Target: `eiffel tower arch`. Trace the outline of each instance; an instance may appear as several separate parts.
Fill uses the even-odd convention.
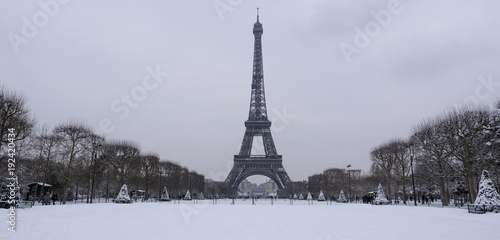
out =
[[[260,175],[268,177],[276,183],[279,189],[283,188],[291,181],[282,164],[282,155],[278,155],[272,136],[270,128],[272,124],[268,118],[265,97],[263,70],[262,50],[261,37],[263,33],[262,25],[259,21],[259,16],[257,13],[257,21],[253,27],[253,33],[255,38],[254,47],[253,72],[251,91],[251,97],[249,115],[248,119],[245,123],[246,130],[244,135],[239,154],[234,156],[234,163],[233,167],[225,181],[231,188],[236,189],[242,180],[254,175]],[[252,155],[252,148],[254,137],[262,137],[265,155]]]

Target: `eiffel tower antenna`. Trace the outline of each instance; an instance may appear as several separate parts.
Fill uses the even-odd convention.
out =
[[[259,8],[257,8],[257,22],[259,22]]]

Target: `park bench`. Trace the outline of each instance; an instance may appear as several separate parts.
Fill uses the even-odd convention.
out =
[[[468,207],[468,211],[469,213],[482,214],[486,212],[486,207],[483,205],[479,205],[469,204],[467,205]]]
[[[500,205],[482,205],[468,204],[468,212],[471,213],[482,214],[487,212],[491,212],[500,213]]]

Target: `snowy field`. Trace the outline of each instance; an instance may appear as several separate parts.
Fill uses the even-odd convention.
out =
[[[417,207],[400,205],[388,206],[374,206],[362,204],[338,204],[328,205],[324,202],[314,202],[314,206],[309,206],[306,201],[296,201],[292,207],[286,200],[277,200],[272,206],[270,200],[258,200],[255,205],[251,205],[251,200],[237,200],[235,205],[230,205],[231,200],[219,200],[217,205],[213,205],[211,200],[204,200],[195,205],[193,201],[181,201],[179,205],[172,202],[154,203],[114,204],[108,203],[44,206],[38,205],[30,209],[17,209],[17,233],[12,233],[7,230],[7,223],[3,222],[0,232],[0,239],[19,240],[45,239],[49,240],[128,239],[232,239],[283,239],[290,240],[297,239],[320,240],[349,239],[405,239],[426,240],[441,239],[477,239],[486,240],[500,239],[500,214],[489,213],[485,214],[468,214],[466,208],[446,208],[422,206]],[[2,208],[1,213],[6,217],[7,210]]]

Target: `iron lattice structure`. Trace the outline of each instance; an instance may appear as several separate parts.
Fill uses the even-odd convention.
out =
[[[272,136],[270,128],[272,123],[268,118],[265,97],[263,70],[263,63],[261,39],[263,32],[262,24],[259,21],[259,17],[257,14],[257,21],[253,27],[253,32],[255,39],[254,47],[253,74],[251,89],[251,97],[249,115],[248,119],[245,123],[246,129],[239,154],[234,156],[234,165],[225,182],[231,187],[236,189],[241,181],[252,175],[261,175],[266,176],[273,180],[277,184],[279,189],[283,188],[291,181],[282,164],[282,155],[278,155]],[[262,137],[265,155],[251,155],[252,146],[254,137]]]

